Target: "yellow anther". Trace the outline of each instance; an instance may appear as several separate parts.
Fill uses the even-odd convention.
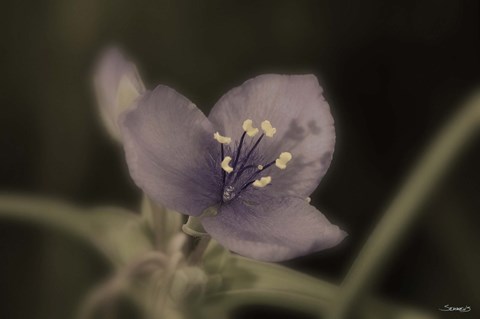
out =
[[[214,133],[214,139],[220,143],[223,144],[230,144],[231,140],[231,138],[230,137],[226,137],[219,134],[219,132],[215,132],[217,133]]]
[[[250,119],[248,119],[244,121],[242,127],[243,129],[246,133],[248,135],[251,137],[253,137],[259,132],[258,128],[254,128],[253,125],[253,121]]]
[[[232,158],[230,156],[226,156],[223,160],[221,164],[221,168],[228,173],[231,173],[233,170],[233,168],[229,166],[230,161],[231,163]]]
[[[264,166],[263,165],[259,165],[257,166],[258,170],[263,170]]]
[[[276,159],[275,165],[282,170],[286,168],[286,164],[292,159],[292,154],[288,152],[282,152],[277,160]]]
[[[266,120],[261,123],[261,127],[267,137],[273,137],[273,136],[276,132],[276,128],[272,127],[270,121]]]
[[[262,188],[266,186],[271,183],[272,178],[270,177],[272,176],[268,176],[260,178],[260,180],[255,180],[253,184],[254,187],[257,187]]]

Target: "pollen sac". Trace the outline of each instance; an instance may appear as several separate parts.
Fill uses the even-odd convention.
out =
[[[287,163],[292,159],[292,154],[289,152],[282,152],[279,157],[275,162],[275,165],[282,170],[286,168]]]
[[[231,139],[230,137],[226,137],[219,134],[219,132],[215,132],[217,133],[214,133],[214,139],[220,143],[221,144],[225,144],[227,145],[231,143]]]
[[[221,163],[221,166],[222,168],[225,172],[230,173],[233,171],[233,168],[229,165],[232,159],[230,156],[226,156]]]
[[[266,120],[261,123],[261,127],[264,132],[266,136],[271,138],[276,132],[276,128],[272,127],[270,121]]]
[[[253,137],[259,132],[259,129],[253,127],[253,121],[250,119],[248,119],[244,121],[242,127],[248,136]]]
[[[258,165],[257,168],[259,170],[263,170],[264,168],[264,166],[262,165]]]
[[[255,180],[253,184],[254,187],[262,188],[266,186],[271,183],[272,178],[270,177],[272,176],[268,176],[260,178],[260,180]]]

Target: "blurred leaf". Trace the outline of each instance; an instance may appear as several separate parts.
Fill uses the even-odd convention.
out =
[[[159,204],[155,203],[144,195],[141,211],[143,220],[147,225],[154,239],[155,247],[165,252],[170,242],[175,235],[180,232],[184,220],[183,215],[175,211],[169,209]]]
[[[1,195],[0,200],[0,219],[6,219],[18,221],[63,231],[89,244],[113,264],[117,266],[124,264],[139,255],[153,249],[153,245],[140,216],[119,208],[98,208],[91,210],[82,209],[62,202],[41,198],[13,195]]]
[[[210,274],[217,274],[223,271],[225,267],[227,262],[231,256],[231,253],[217,242],[215,240],[211,239],[208,247],[207,248],[203,257],[203,266],[206,272]]]
[[[211,276],[219,275],[222,279],[220,287],[207,291],[206,302],[201,314],[207,318],[214,316],[218,318],[229,318],[229,314],[233,309],[247,305],[267,304],[280,307],[306,311],[316,316],[322,316],[333,303],[339,290],[338,286],[322,280],[301,273],[280,265],[261,262],[235,255],[231,253],[217,243],[212,241],[205,254],[204,261],[204,270]],[[358,310],[358,318],[394,318],[423,319],[432,318],[432,316],[413,309],[407,308],[366,297],[365,303]]]
[[[214,242],[205,255],[205,270],[212,275],[219,272],[222,278],[222,283],[220,288],[207,294],[207,303],[204,310],[211,315],[223,316],[233,309],[242,305],[255,304],[268,304],[276,306],[289,307],[293,309],[303,309],[315,314],[321,314],[336,291],[336,286],[318,279],[311,277],[279,265],[260,262],[231,254]]]
[[[96,208],[88,213],[87,221],[91,226],[92,230],[97,234],[98,239],[108,247],[111,255],[114,259],[115,263],[122,264],[127,264],[128,262],[136,259],[142,255],[154,250],[154,246],[147,227],[143,222],[141,216],[135,214],[121,208],[111,207]]]

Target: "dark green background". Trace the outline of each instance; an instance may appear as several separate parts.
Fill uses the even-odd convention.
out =
[[[92,91],[92,67],[99,52],[107,45],[120,44],[136,61],[148,87],[152,88],[158,83],[170,85],[187,96],[206,112],[224,92],[251,77],[263,73],[314,73],[322,80],[336,122],[338,142],[332,166],[313,198],[313,203],[350,233],[349,238],[338,248],[285,263],[299,270],[336,281],[341,279],[408,171],[434,134],[456,111],[463,98],[479,84],[480,31],[477,1],[380,1],[135,1],[51,0],[47,1],[2,1],[0,17],[1,47],[0,106],[0,186],[2,191],[52,196],[87,205],[112,204],[135,208],[141,195],[128,176],[121,148],[109,139],[99,121]],[[425,210],[425,214],[394,258],[378,289],[379,294],[451,318],[477,318],[480,312],[479,235],[480,217],[479,174],[480,150],[477,139],[438,188]],[[100,260],[67,237],[16,224],[1,222],[0,230],[0,318],[68,318],[80,295],[108,271]],[[296,315],[259,306],[239,311],[238,318],[265,318],[268,313],[278,318],[291,318]],[[472,305],[473,311],[468,314],[441,314],[436,309],[445,305]]]

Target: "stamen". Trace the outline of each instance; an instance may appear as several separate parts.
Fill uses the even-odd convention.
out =
[[[307,197],[306,200],[307,203],[310,203],[311,202],[311,198],[309,197]]]
[[[276,132],[276,128],[272,127],[270,121],[266,120],[261,123],[261,127],[264,132],[266,136],[272,138],[273,136]]]
[[[292,159],[292,154],[288,152],[282,152],[279,157],[275,162],[275,165],[282,170],[286,168],[286,164]]]
[[[258,170],[253,173],[252,175],[247,178],[247,180],[252,180],[257,177],[261,172],[265,170],[271,166],[276,162],[274,161],[273,161],[269,163],[263,166],[264,165],[258,165],[257,168]],[[239,176],[248,168],[255,167],[253,166],[248,166],[244,168],[239,172],[237,172],[237,176]],[[254,182],[252,181],[252,182],[250,184]],[[237,177],[236,178],[237,180]]]
[[[226,156],[221,163],[221,166],[224,171],[228,173],[231,173],[233,170],[233,168],[229,166],[230,161],[231,163],[232,158],[230,156]]]
[[[241,174],[245,171],[253,168],[257,168],[258,170],[258,166],[256,165],[246,165],[248,166],[240,167],[238,172],[236,173],[240,175]]]
[[[243,160],[243,162],[236,174],[235,179],[236,180],[239,178],[244,171],[245,169],[245,167],[244,167],[253,152],[257,147],[260,142],[264,136],[264,134],[262,134],[258,139],[254,145],[250,150],[247,155]],[[237,163],[239,153],[237,154],[237,158],[235,162],[235,168],[236,166],[236,161]],[[243,138],[245,134],[245,131],[244,134],[242,136],[241,143],[243,140]],[[239,152],[240,150],[241,149],[239,146]]]
[[[223,144],[227,144],[227,145],[231,143],[231,138],[229,137],[223,136],[218,133],[220,132],[216,132],[215,134],[214,132],[214,139],[220,143]]]
[[[282,152],[277,159],[267,163],[259,164],[254,163],[259,159],[250,160],[250,159],[258,147],[264,136],[272,138],[276,133],[277,130],[271,125],[270,121],[266,120],[261,123],[261,128],[263,132],[252,146],[243,145],[245,141],[245,136],[253,137],[260,132],[258,128],[253,127],[253,122],[250,118],[243,122],[242,127],[244,131],[238,143],[234,147],[232,151],[233,155],[224,157],[224,145],[230,144],[232,141],[231,137],[223,136],[218,132],[214,132],[214,139],[221,144],[221,158],[223,158],[221,163],[223,182],[223,202],[227,202],[233,200],[246,189],[251,186],[258,188],[263,188],[270,184],[272,180],[271,176],[260,177],[265,174],[266,170],[275,164],[280,169],[286,169],[287,164],[292,158],[291,152]],[[240,178],[245,171],[250,177]],[[235,172],[233,175],[229,173]],[[230,176],[226,176],[227,172]]]
[[[272,176],[268,176],[260,178],[260,180],[256,180],[253,182],[253,186],[255,187],[262,188],[266,186],[271,183],[272,178],[270,177]]]
[[[244,132],[241,137],[237,151],[237,153],[235,158],[234,165],[232,166],[236,167],[239,159],[243,144],[246,132]]]
[[[253,121],[250,119],[248,119],[244,121],[242,127],[245,132],[251,137],[253,137],[259,132],[258,128],[254,128],[253,125]]]

